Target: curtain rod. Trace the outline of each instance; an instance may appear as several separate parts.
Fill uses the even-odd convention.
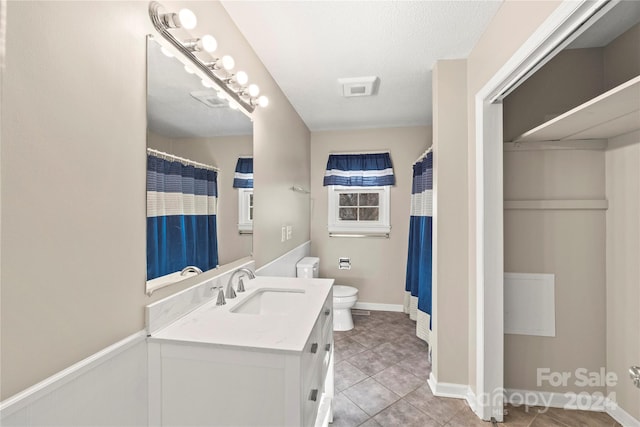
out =
[[[413,162],[416,163],[419,161],[429,153],[432,152],[432,146],[431,146],[426,150]]]
[[[157,150],[151,148],[147,148],[147,152],[155,155],[164,159],[168,159],[175,160],[187,165],[196,166],[206,169],[213,170],[219,173],[220,169],[219,168],[184,158]]]
[[[390,153],[390,150],[372,151],[368,151],[364,150],[366,151],[354,152],[330,152],[329,155],[349,155],[368,154],[375,154]]]

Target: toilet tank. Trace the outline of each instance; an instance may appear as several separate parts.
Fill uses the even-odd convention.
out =
[[[315,278],[319,277],[319,257],[303,257],[296,265],[296,277],[301,278]]]

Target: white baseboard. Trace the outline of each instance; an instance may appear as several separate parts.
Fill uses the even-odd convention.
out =
[[[147,364],[146,331],[140,331],[102,350],[58,373],[0,403],[0,425],[15,427],[50,425],[71,425],[94,426],[113,425],[144,426],[148,425],[147,414]]]
[[[625,427],[640,427],[640,420],[637,419],[623,409],[619,407],[616,403],[607,398],[605,401],[605,406],[606,412],[620,424]]]
[[[584,410],[598,412],[606,412],[619,423],[625,427],[640,427],[640,421],[636,419],[623,409],[618,406],[616,402],[604,397],[600,394],[595,396],[588,393],[578,393],[578,396],[565,393],[557,393],[516,389],[507,389],[505,392],[505,401],[510,404],[517,405],[527,404],[531,406],[538,406],[558,408],[573,410]]]
[[[441,397],[456,398],[468,401],[470,396],[473,396],[473,405],[475,405],[475,398],[469,386],[465,384],[448,383],[438,382],[432,371],[428,379],[429,386],[434,396]],[[472,406],[472,402],[468,403]]]
[[[539,406],[577,410],[575,409],[605,412],[605,401],[604,397],[594,396],[588,393],[578,393],[577,396],[569,393],[559,393],[516,389],[505,389],[505,402],[515,405],[519,405],[526,404],[530,406]]]
[[[402,304],[392,304],[374,303],[360,302],[356,302],[353,308],[355,309],[377,311],[382,311],[401,312],[405,311]]]

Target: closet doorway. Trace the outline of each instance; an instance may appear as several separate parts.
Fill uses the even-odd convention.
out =
[[[603,24],[614,15],[616,2],[563,2],[543,25],[476,97],[476,227],[477,319],[476,362],[477,414],[484,419],[502,420],[503,387],[507,387],[506,398],[513,401],[521,391],[530,389],[539,398],[550,393],[538,383],[550,380],[543,374],[573,374],[573,380],[558,382],[555,396],[575,387],[577,369],[593,370],[599,363],[607,372],[610,348],[614,343],[607,332],[626,318],[610,320],[613,324],[602,326],[603,316],[609,321],[608,311],[603,307],[605,299],[624,291],[607,287],[610,278],[605,268],[610,258],[612,236],[604,234],[612,213],[605,214],[607,196],[617,190],[607,188],[612,179],[605,175],[605,163],[620,162],[606,150],[611,134],[597,138],[578,129],[560,137],[549,133],[555,126],[537,129],[542,122],[554,125],[557,114],[561,116],[576,106],[560,111],[549,111],[540,123],[527,125],[518,131],[514,116],[509,117],[510,105],[546,72],[543,67],[589,59],[565,49],[572,43],[578,47],[578,37],[596,22]],[[539,336],[517,336],[505,326],[504,307],[509,315],[518,296],[512,292],[528,277],[507,276],[503,283],[503,272],[546,273],[538,278],[543,294],[530,296],[553,301],[554,324],[539,325],[549,336],[549,329],[557,336],[554,350],[538,344],[546,339]],[[559,342],[574,326],[561,316],[580,315],[580,297],[601,321],[591,332],[598,336],[588,343],[592,346],[600,345],[590,359],[571,359],[583,341],[580,337]],[[562,282],[584,283],[587,277],[586,292],[575,294],[564,286],[558,294]],[[554,366],[545,366],[549,352],[564,355],[566,360]],[[630,345],[616,344],[624,350],[640,352],[640,341]],[[612,132],[633,133],[634,115],[627,111],[631,129],[619,129]],[[576,105],[582,105],[601,95],[592,93]],[[630,408],[640,408],[638,398],[632,396]],[[607,385],[594,388],[606,398]],[[554,145],[549,141],[563,138],[572,141]],[[615,176],[618,181],[633,180],[632,176]],[[614,86],[635,84],[632,78]],[[635,143],[624,140],[613,143],[627,146]],[[527,245],[522,251],[511,250],[520,244]],[[564,216],[568,212],[579,215],[578,219]],[[579,229],[589,230],[590,236],[581,235]],[[623,217],[625,205],[615,210]],[[532,167],[532,162],[540,167],[528,171],[524,166]],[[584,325],[583,335],[589,334],[588,325]],[[566,171],[576,169],[573,176]],[[504,332],[512,332],[505,340]],[[587,259],[598,259],[588,264]],[[594,86],[586,81],[585,87]],[[504,146],[503,141],[513,142]]]

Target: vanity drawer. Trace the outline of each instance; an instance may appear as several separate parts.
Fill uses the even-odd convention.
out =
[[[321,365],[324,351],[324,345],[320,319],[318,319],[315,324],[303,351],[301,364],[302,387],[304,391],[313,381],[312,375],[316,368]]]
[[[323,324],[322,329],[330,325],[332,329],[333,319],[333,303],[332,290],[327,297],[324,303],[320,316],[318,320]]]
[[[310,381],[304,388],[302,392],[303,422],[303,426],[314,426],[320,403],[321,403],[322,397],[324,390],[324,382],[321,373],[322,370],[320,366],[316,365],[312,371],[308,375]]]

